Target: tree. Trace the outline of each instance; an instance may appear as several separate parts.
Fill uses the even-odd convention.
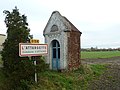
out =
[[[17,88],[20,84],[22,82],[25,80],[28,81],[32,80],[32,79],[34,75],[34,67],[32,62],[30,62],[28,57],[24,57],[24,58],[19,57],[19,43],[24,43],[31,38],[30,35],[30,29],[28,28],[27,17],[25,15],[21,15],[18,10],[16,6],[15,9],[11,12],[7,10],[5,10],[2,12],[6,15],[5,19],[5,23],[7,28],[7,38],[4,43],[3,45],[4,47],[2,53],[2,57],[4,68],[3,67],[5,75],[10,78],[10,80],[14,83],[11,85],[11,89],[12,88],[16,90],[15,88]]]

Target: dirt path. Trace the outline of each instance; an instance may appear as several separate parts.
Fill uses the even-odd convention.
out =
[[[115,58],[103,59],[86,59],[82,60],[82,63],[85,64],[109,64],[105,73],[102,75],[96,80],[91,81],[89,84],[89,89],[87,90],[120,90],[120,57],[113,57]]]
[[[111,64],[113,65],[108,66],[108,70],[96,80],[91,81],[89,85],[89,90],[120,90],[120,65],[116,64]]]

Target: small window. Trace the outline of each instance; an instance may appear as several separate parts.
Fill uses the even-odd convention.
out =
[[[51,32],[59,31],[58,30],[58,29],[57,25],[53,25],[51,28]]]
[[[56,41],[55,40],[52,42],[54,48],[55,46],[56,48]]]

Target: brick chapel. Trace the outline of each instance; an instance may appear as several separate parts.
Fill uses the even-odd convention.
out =
[[[51,16],[43,32],[43,34],[45,38],[45,43],[48,44],[48,53],[46,57],[46,63],[49,64],[50,69],[55,70],[73,70],[79,68],[81,62],[80,59],[80,55],[81,57],[80,52],[81,47],[80,38],[82,33],[65,17],[61,15],[58,11],[54,11]]]

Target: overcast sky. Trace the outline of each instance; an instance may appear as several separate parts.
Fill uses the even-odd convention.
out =
[[[29,28],[31,29],[31,35],[32,33],[35,39],[40,39],[41,43],[44,43],[43,31],[53,11],[59,11],[61,14],[62,15],[66,17],[82,32],[81,41],[82,48],[96,47],[97,46],[99,48],[108,48],[112,47],[113,48],[120,47],[120,0],[0,0],[0,34],[6,34],[6,27],[4,23],[5,15],[3,14],[3,10],[7,10],[12,11],[12,10],[16,5],[21,14],[25,14],[27,16],[27,20],[29,24]]]

